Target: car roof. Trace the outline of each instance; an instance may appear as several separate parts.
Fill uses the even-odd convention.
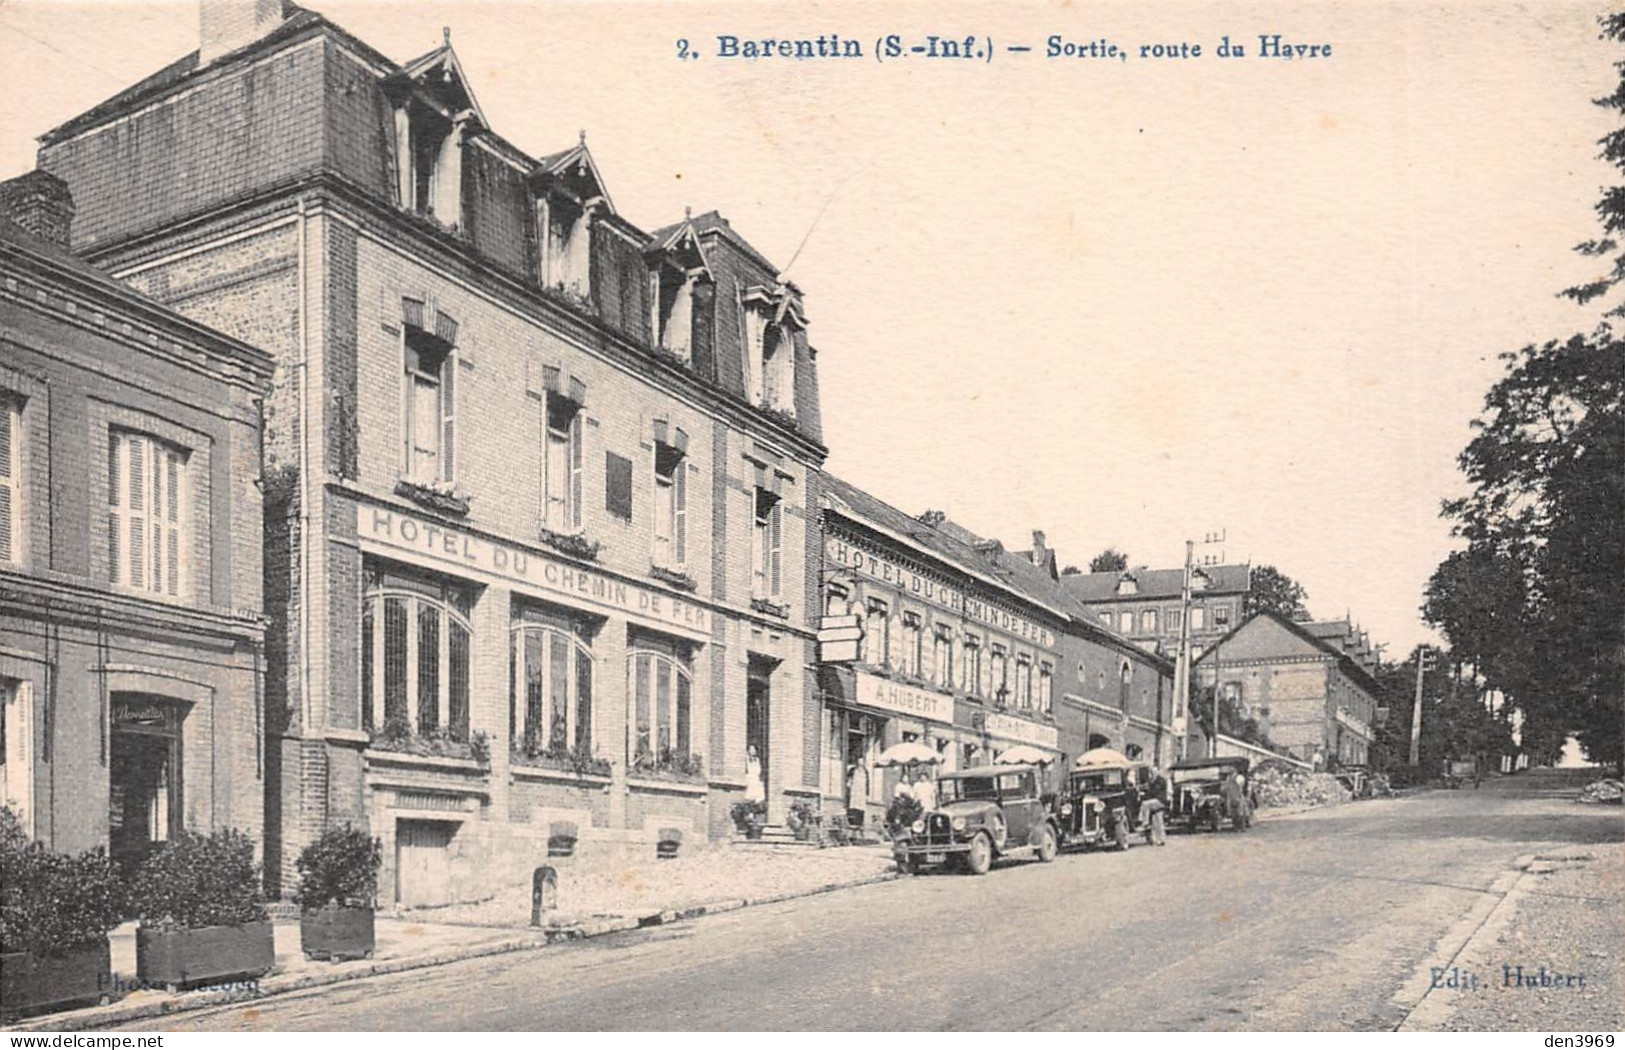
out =
[[[1216,766],[1225,766],[1241,768],[1247,768],[1250,760],[1244,756],[1219,756],[1205,759],[1187,759],[1177,763],[1171,769],[1178,770],[1204,768]]]
[[[968,778],[973,777],[988,777],[1037,771],[1038,766],[1029,764],[999,764],[985,766],[973,767],[943,774],[938,778],[943,780]]]

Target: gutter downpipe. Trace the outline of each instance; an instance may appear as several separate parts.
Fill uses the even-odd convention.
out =
[[[309,451],[311,416],[309,392],[308,257],[308,221],[307,198],[302,194],[298,199],[299,246],[298,251],[299,325],[299,386],[300,564],[300,663],[301,729],[308,733],[312,718],[310,691],[310,494]]]

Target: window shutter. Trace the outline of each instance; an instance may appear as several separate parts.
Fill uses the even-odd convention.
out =
[[[146,524],[147,486],[146,480],[147,444],[140,436],[126,435],[125,440],[125,456],[128,468],[125,510],[127,517],[129,548],[127,553],[125,582],[136,587],[145,587],[146,538],[145,531]]]
[[[12,561],[14,557],[14,506],[21,501],[16,500],[14,492],[18,478],[14,465],[16,437],[14,432],[17,415],[15,404],[0,397],[0,561]]]
[[[583,519],[583,421],[582,412],[578,409],[572,417],[570,425],[570,519],[573,527],[580,527]]]
[[[769,513],[770,585],[771,596],[778,597],[782,592],[782,503],[775,502]]]
[[[675,557],[676,564],[681,566],[686,564],[686,485],[687,463],[680,459],[673,471],[673,522]]]
[[[606,452],[605,465],[605,507],[609,513],[629,522],[633,516],[633,465],[631,460],[611,452]]]
[[[170,449],[166,455],[166,463],[168,487],[168,499],[165,526],[168,538],[166,546],[168,559],[167,568],[167,591],[170,596],[179,596],[180,534],[180,518],[182,462],[180,453]]]
[[[455,352],[447,354],[441,366],[441,404],[440,409],[442,430],[441,465],[442,480],[450,484],[454,479],[455,389],[457,358]]]

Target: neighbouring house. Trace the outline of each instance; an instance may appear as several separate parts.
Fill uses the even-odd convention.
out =
[[[73,245],[91,261],[175,310],[264,347],[276,357],[275,387],[266,404],[267,862],[272,889],[286,893],[298,850],[328,825],[362,822],[385,842],[385,901],[420,906],[483,895],[546,858],[549,838],[579,839],[579,850],[652,851],[664,828],[727,836],[732,802],[760,796],[777,822],[797,798],[818,797],[820,726],[811,719],[817,590],[806,578],[811,475],[824,458],[815,357],[801,291],[715,211],[646,231],[618,209],[584,138],[553,152],[527,153],[488,123],[449,36],[412,61],[395,61],[315,12],[275,0],[209,0],[200,5],[200,49],[42,136],[38,165],[71,186],[81,205]]]
[[[1275,749],[1318,766],[1368,764],[1382,692],[1372,673],[1375,666],[1368,647],[1345,621],[1341,633],[1329,625],[1300,624],[1271,612],[1258,613],[1210,646],[1194,664],[1193,681],[1200,687],[1214,687],[1233,702],[1243,717],[1254,718]]]
[[[14,809],[28,833],[54,850],[76,851],[102,845],[127,869],[178,832],[237,828],[261,837],[266,777],[264,723],[265,623],[262,617],[262,496],[259,488],[260,404],[269,390],[273,361],[260,351],[166,308],[77,258],[66,247],[76,209],[64,182],[36,170],[0,184],[0,802]]]
[[[1176,657],[1185,610],[1182,600],[1185,569],[1153,569],[1142,567],[1117,572],[1067,573],[1060,577],[1061,586],[1100,625],[1151,651],[1171,657]],[[1250,566],[1243,564],[1196,566],[1191,571],[1191,603],[1189,609],[1189,635],[1193,659],[1242,621],[1250,585]]]

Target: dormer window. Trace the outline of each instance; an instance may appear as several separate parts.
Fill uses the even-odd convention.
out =
[[[795,380],[796,330],[805,327],[796,292],[792,286],[782,284],[771,290],[760,287],[750,289],[743,295],[746,380],[746,396],[754,404],[778,413],[794,414],[796,397]]]
[[[1125,596],[1134,595],[1138,593],[1138,586],[1137,581],[1133,575],[1125,574],[1119,578],[1116,590],[1117,594]]]
[[[590,242],[591,208],[582,202],[551,194],[539,201],[542,254],[541,279],[544,287],[583,298],[590,294]]]
[[[655,345],[686,362],[691,360],[695,285],[703,270],[680,271],[668,266],[659,266],[651,276],[651,302],[655,308],[652,329]]]
[[[408,100],[396,108],[399,199],[402,207],[448,226],[457,226],[461,223],[462,174],[461,155],[467,115],[448,117],[421,103]]]

